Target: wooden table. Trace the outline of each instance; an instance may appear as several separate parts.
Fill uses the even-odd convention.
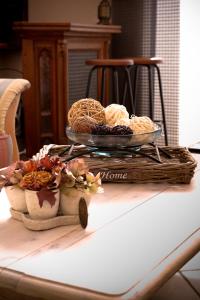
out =
[[[196,170],[190,185],[146,184],[104,184],[105,192],[95,196],[89,208],[89,222],[86,230],[82,229],[80,225],[66,226],[40,232],[31,231],[25,228],[22,223],[10,218],[9,206],[3,189],[0,196],[0,295],[6,299],[103,299],[147,299],[180,268],[193,256],[200,250],[200,163]],[[195,157],[200,161],[199,155]]]

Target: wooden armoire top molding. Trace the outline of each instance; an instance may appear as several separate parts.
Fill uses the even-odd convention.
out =
[[[35,33],[43,35],[43,34],[48,35],[48,33],[55,35],[71,35],[71,34],[75,35],[90,34],[90,37],[93,32],[95,36],[108,34],[108,35],[113,34],[117,34],[121,33],[121,25],[112,25],[90,24],[81,24],[68,22],[52,23],[32,22],[28,22],[22,21],[24,22],[15,22],[13,26],[13,29],[19,32],[23,36],[24,36],[31,33],[33,34]]]

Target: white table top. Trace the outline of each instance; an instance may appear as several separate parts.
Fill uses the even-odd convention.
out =
[[[97,194],[93,199],[89,208],[89,221],[86,230],[82,229],[80,225],[64,226],[42,232],[30,231],[19,221],[10,218],[9,206],[4,189],[0,195],[0,288],[6,288],[22,294],[49,299],[142,299],[151,295],[196,253],[200,250],[200,165],[198,165],[193,178],[190,184],[175,185],[163,184],[104,184],[104,194]],[[195,157],[200,161],[199,155]]]

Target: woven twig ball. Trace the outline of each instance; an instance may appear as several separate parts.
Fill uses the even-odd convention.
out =
[[[105,115],[104,108],[99,101],[95,100],[91,98],[84,98],[86,99],[81,99],[73,103],[73,104],[68,112],[68,120],[69,126],[73,126],[72,125],[76,119],[80,118],[78,117],[88,116],[92,118],[96,121],[97,124],[101,124],[105,123]]]
[[[105,108],[105,112],[106,124],[110,126],[120,125],[119,124],[120,119],[127,119],[129,118],[129,114],[125,106],[113,103],[114,104],[111,104]]]
[[[72,123],[71,128],[74,132],[81,133],[91,133],[93,128],[97,124],[95,119],[94,119],[89,116],[82,116],[77,118],[76,118],[74,122]]]

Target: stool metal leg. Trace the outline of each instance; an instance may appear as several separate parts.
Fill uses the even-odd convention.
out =
[[[102,71],[101,86],[101,102],[103,105],[104,101],[105,87],[105,72],[106,68],[104,67],[102,67]]]
[[[95,66],[91,68],[89,72],[87,85],[86,90],[86,96],[84,97],[88,98],[89,96],[90,89],[92,76],[93,72],[97,67]]]
[[[165,114],[164,101],[163,97],[162,84],[160,70],[158,66],[156,65],[154,65],[157,71],[159,86],[160,95],[161,103],[162,116],[163,122],[164,134],[165,140],[165,144],[167,147],[168,143],[168,137],[167,132],[166,119]]]
[[[125,105],[126,99],[127,89],[127,85],[126,78],[124,78],[123,83],[123,87],[122,92],[123,90],[122,101],[122,105],[126,106]]]
[[[152,69],[150,65],[146,65],[148,69],[149,85],[149,95],[150,111],[150,117],[153,121],[154,119],[154,104],[153,89],[153,78]]]
[[[134,65],[133,68],[133,100],[135,108],[136,110],[136,105],[137,101],[136,103],[137,88],[138,71],[138,66],[136,65]]]
[[[113,81],[114,85],[113,83],[114,89],[114,97],[116,98],[114,98],[117,104],[120,104],[119,99],[119,83],[118,76],[118,72],[117,68],[113,68]]]
[[[132,86],[131,84],[130,71],[128,67],[126,67],[125,70],[125,75],[127,79],[127,82],[129,93],[131,105],[131,114],[135,114],[135,108],[133,96]]]
[[[127,80],[126,76],[125,76],[123,84],[123,91],[122,100],[122,104],[125,106],[127,91]],[[134,103],[135,95],[135,90],[136,89],[132,88],[133,98],[134,108],[135,106],[135,101]],[[131,66],[130,68],[129,66],[130,78],[131,76],[131,72],[132,70],[135,71],[135,66]]]
[[[123,91],[122,104],[125,106],[127,91],[127,86],[129,89],[129,93],[131,104],[131,108],[132,112],[131,113],[135,115],[136,111],[135,91],[135,88],[132,88],[131,79],[131,71],[133,68],[134,72],[134,76],[135,74],[135,70],[133,66],[125,68],[125,73],[124,84]],[[135,82],[134,84],[136,85]],[[136,75],[137,77],[137,74]],[[134,77],[135,79],[135,76]]]

